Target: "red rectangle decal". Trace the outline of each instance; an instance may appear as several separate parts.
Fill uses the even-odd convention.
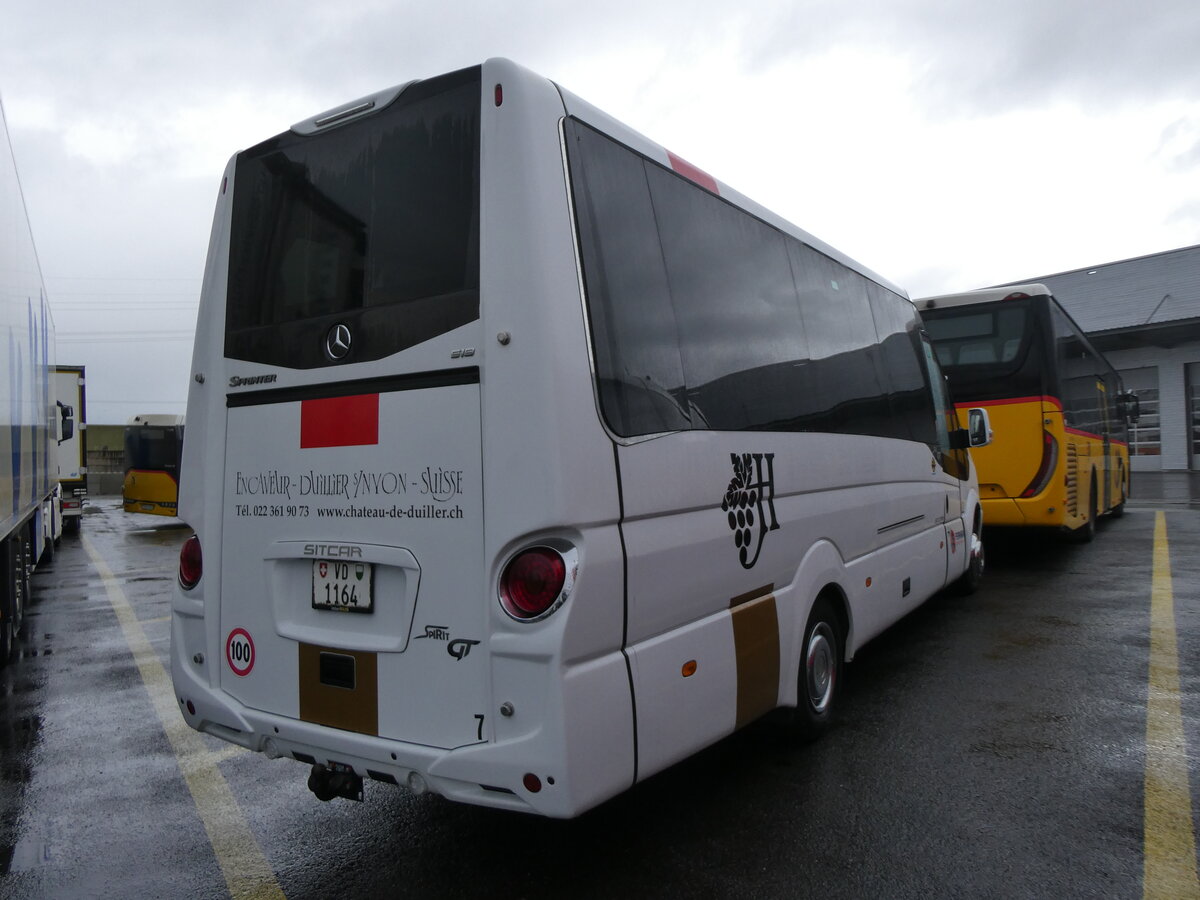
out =
[[[300,447],[307,448],[378,445],[379,399],[378,393],[301,401]]]
[[[667,151],[668,158],[674,171],[713,193],[720,195],[719,187],[715,179],[707,173],[671,152]]]

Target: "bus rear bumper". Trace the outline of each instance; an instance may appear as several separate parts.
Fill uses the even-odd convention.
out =
[[[1032,498],[999,498],[985,499],[981,501],[985,526],[1063,527],[1068,517],[1061,503],[1057,503],[1047,494]]]
[[[1025,515],[1021,505],[1017,500],[1010,498],[998,498],[994,499],[981,499],[983,517],[984,526],[1018,526],[1030,524]]]
[[[183,718],[190,727],[273,759],[288,757],[304,763],[404,787],[417,794],[432,792],[455,801],[569,819],[631,786],[634,778],[631,706],[589,702],[597,696],[613,697],[622,685],[628,697],[628,679],[623,656],[617,653],[570,667],[561,681],[562,692],[547,699],[541,722],[526,722],[509,736],[493,732],[478,743],[454,748],[439,748],[337,729],[247,707],[215,685],[204,653],[192,654],[192,647],[205,646],[205,620],[177,602],[172,617],[172,679]]]

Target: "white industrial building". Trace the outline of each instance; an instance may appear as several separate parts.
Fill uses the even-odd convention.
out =
[[[1141,419],[1130,435],[1133,471],[1200,471],[1200,245],[1145,256],[1011,282],[1045,284],[1121,374],[1127,389],[1135,391],[1140,399]]]

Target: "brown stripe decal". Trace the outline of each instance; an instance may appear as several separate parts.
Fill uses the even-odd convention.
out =
[[[303,721],[370,735],[378,735],[378,701],[377,656],[372,652],[352,651],[299,643],[299,714]]]
[[[768,595],[772,594],[774,590],[774,584],[769,584],[730,599],[730,608],[732,609]]]
[[[736,727],[741,727],[775,708],[777,704],[780,668],[779,627],[773,585],[733,599],[731,603],[737,670],[737,704]]]

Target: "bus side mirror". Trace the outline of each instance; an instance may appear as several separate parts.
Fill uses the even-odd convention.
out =
[[[1136,393],[1131,391],[1119,395],[1118,401],[1122,415],[1129,423],[1133,424],[1138,422],[1140,417],[1140,401]]]
[[[971,448],[986,446],[992,442],[993,435],[987,410],[983,408],[970,408],[968,412],[968,443]]]
[[[968,412],[968,427],[964,429],[960,428],[950,432],[950,445],[952,449],[960,450],[985,446],[991,443],[993,436],[987,411],[982,408],[970,408]]]
[[[74,436],[74,414],[73,407],[56,401],[59,410],[60,420],[60,436],[56,442],[60,444],[69,440]]]

